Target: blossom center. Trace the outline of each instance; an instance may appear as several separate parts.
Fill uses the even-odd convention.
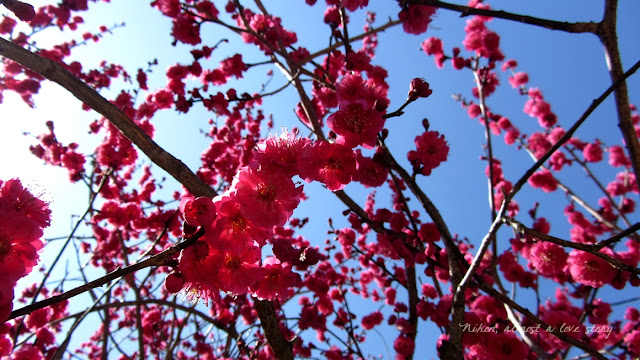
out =
[[[11,249],[11,245],[8,239],[4,238],[0,238],[0,261],[1,261],[7,256]]]
[[[340,159],[336,158],[331,158],[328,160],[328,164],[325,166],[330,170],[337,171],[341,169],[342,168],[342,164]]]
[[[585,268],[590,272],[598,272],[599,270],[598,264],[594,261],[585,261]]]
[[[261,201],[269,203],[275,200],[276,196],[276,187],[271,183],[267,184],[262,184],[258,186],[257,191],[257,199]]]
[[[245,217],[239,212],[233,216],[231,223],[231,231],[234,232],[239,233],[244,232],[248,225]]]
[[[200,203],[195,207],[194,212],[196,216],[202,215],[207,213],[208,211],[206,204],[202,203]]]
[[[233,270],[237,270],[240,266],[242,263],[240,256],[236,255],[228,255],[225,260],[225,264],[228,269]]]
[[[361,106],[354,104],[348,106],[345,116],[345,123],[350,130],[354,133],[358,133],[362,132],[365,124],[364,123],[361,112],[362,108]]]

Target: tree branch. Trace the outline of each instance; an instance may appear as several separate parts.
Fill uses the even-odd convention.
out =
[[[593,100],[591,104],[583,114],[549,150],[541,157],[537,160],[535,164],[526,171],[523,175],[514,185],[510,193],[505,196],[505,202],[510,202],[511,200],[527,181],[532,174],[550,158],[552,154],[571,138],[575,132],[597,107],[621,84],[630,76],[636,72],[640,67],[640,59],[626,72],[602,93],[597,99]]]
[[[605,49],[605,56],[612,83],[618,84],[615,88],[614,98],[615,100],[618,118],[618,125],[623,136],[628,152],[636,179],[640,179],[640,146],[631,116],[630,106],[626,82],[618,46],[616,26],[617,14],[617,0],[607,0],[605,4],[605,9],[603,19],[598,28],[597,34]]]
[[[202,228],[185,240],[145,260],[124,268],[117,269],[100,278],[61,294],[53,296],[49,298],[13,311],[9,317],[8,320],[29,314],[34,311],[60,302],[85,292],[91,289],[99,287],[110,282],[115,279],[145,268],[153,266],[162,266],[166,264],[165,260],[189,246],[201,237],[204,233],[204,229]]]
[[[134,144],[154,162],[184,186],[194,195],[212,197],[217,195],[213,189],[197,177],[186,165],[159,146],[116,106],[104,98],[96,91],[65,69],[61,64],[33,53],[0,37],[0,55],[16,62],[28,68],[63,87],[81,101],[105,117],[120,130],[122,134]]]
[[[599,23],[589,22],[579,22],[571,23],[545,19],[498,10],[475,8],[462,5],[452,4],[437,0],[406,0],[406,3],[413,4],[421,4],[449,10],[459,12],[461,17],[465,17],[471,15],[477,15],[503,19],[530,25],[534,25],[548,29],[562,31],[572,33],[596,33],[598,28]]]
[[[545,234],[534,229],[529,228],[516,220],[511,218],[507,218],[503,220],[513,228],[516,232],[534,237],[540,240],[550,242],[565,247],[567,247],[584,251],[594,255],[604,260],[617,269],[640,275],[640,270],[621,261],[599,251],[602,247],[597,244],[583,244],[565,240]]]

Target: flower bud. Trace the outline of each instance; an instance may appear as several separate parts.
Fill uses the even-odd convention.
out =
[[[424,79],[420,78],[414,78],[411,82],[409,91],[408,96],[408,101],[413,101],[420,97],[426,98],[432,94],[432,90],[429,89],[429,85]]]
[[[180,273],[176,272],[170,272],[165,279],[165,283],[164,285],[167,292],[172,293],[176,293],[180,291],[183,287],[185,283],[184,279]]]

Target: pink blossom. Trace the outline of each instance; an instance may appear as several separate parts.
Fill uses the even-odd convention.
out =
[[[9,334],[0,334],[0,357],[2,357],[10,355],[12,351],[13,347],[13,345],[10,338],[6,336]],[[0,311],[0,319],[3,319],[2,313]]]
[[[186,44],[195,45],[199,44],[201,42],[200,33],[200,27],[192,17],[185,14],[179,14],[173,21],[172,35],[176,40]]]
[[[372,313],[363,317],[362,320],[362,325],[364,329],[369,330],[378,325],[383,321],[383,315],[380,311],[376,311]]]
[[[608,317],[612,312],[611,305],[601,299],[595,299],[592,303],[592,309],[589,315],[589,321],[593,324],[608,325]]]
[[[348,10],[351,11],[355,11],[359,8],[364,8],[368,6],[369,0],[342,0],[342,6]]]
[[[243,245],[238,244],[237,246],[221,249],[214,250],[212,254],[212,261],[218,264],[217,274],[219,285],[221,290],[237,295],[246,294],[251,286],[260,280],[264,275],[258,264],[261,258],[261,252],[259,247]]]
[[[640,356],[640,330],[633,330],[625,335],[624,337],[624,341],[628,348],[630,352],[631,356]]]
[[[156,0],[151,4],[156,7],[166,16],[174,18],[177,17],[180,12],[180,0]]]
[[[35,196],[26,188],[22,184],[19,179],[12,179],[4,182],[0,179],[0,213],[7,215],[25,217],[32,221],[35,226],[42,228],[50,226],[51,211],[48,207],[48,204]]]
[[[410,89],[408,95],[408,100],[413,101],[420,97],[426,98],[432,94],[432,90],[428,88],[430,84],[421,78],[414,78],[410,84]]]
[[[443,53],[443,44],[441,39],[435,37],[431,37],[427,39],[422,43],[422,48],[424,52],[428,55],[442,55]]]
[[[242,73],[247,70],[247,65],[243,62],[241,54],[236,54],[233,56],[225,59],[221,61],[219,69],[224,73],[227,78],[231,76],[238,78],[242,78]]]
[[[39,239],[42,235],[42,230],[25,217],[6,215],[0,214],[0,272],[0,276],[7,279],[8,281],[13,282],[26,275],[31,271],[32,267],[36,265],[39,258],[38,252],[43,246],[43,242]]]
[[[377,143],[377,136],[384,126],[384,120],[379,112],[373,108],[367,107],[366,103],[362,101],[358,101],[345,105],[341,104],[339,110],[327,118],[327,124],[338,136],[336,142],[351,148],[361,145],[369,149],[375,147]]]
[[[629,159],[626,155],[624,149],[618,145],[614,145],[609,148],[609,164],[614,167],[624,166],[628,168],[631,164]]]
[[[406,335],[399,335],[394,342],[394,348],[398,354],[404,357],[412,356],[415,348],[415,344],[412,338]]]
[[[166,276],[164,286],[166,291],[170,293],[178,293],[183,288],[185,284],[185,280],[179,272],[173,272],[170,273]]]
[[[415,138],[416,150],[408,152],[407,156],[410,162],[421,167],[421,173],[427,176],[431,174],[432,170],[439,166],[443,162],[447,160],[449,149],[443,135],[435,131],[427,131]]]
[[[586,161],[591,162],[598,162],[602,160],[603,158],[603,150],[599,142],[596,141],[596,143],[590,143],[585,146],[583,150],[583,154]]]
[[[490,334],[490,339],[487,348],[488,359],[497,360],[526,359],[529,352],[527,346],[522,342],[518,338],[512,331],[508,333],[496,334]]]
[[[232,188],[236,191],[236,197],[243,215],[250,221],[263,228],[268,229],[274,226],[280,226],[284,225],[300,202],[300,196],[302,192],[302,186],[296,187],[292,180],[288,177],[282,174],[266,172],[252,166],[241,169],[232,184]]]
[[[180,210],[183,214],[186,222],[192,226],[206,226],[213,222],[216,216],[215,207],[211,198],[203,197],[199,197],[195,199],[192,197],[184,197],[180,203]]]
[[[513,75],[514,76],[509,77],[509,81],[510,85],[514,88],[518,88],[527,84],[529,80],[528,75],[527,73],[523,72],[519,72]]]
[[[387,180],[388,174],[388,170],[377,156],[370,158],[363,156],[359,148],[356,152],[357,171],[353,175],[352,180],[359,182],[366,187],[379,187]]]
[[[558,186],[558,183],[549,170],[540,170],[532,175],[528,180],[528,183],[534,188],[539,188],[546,192],[552,192],[556,190]]]
[[[268,230],[248,220],[241,210],[241,206],[236,197],[234,192],[226,193],[216,201],[216,209],[219,215],[211,226],[205,233],[205,239],[210,245],[220,247],[219,242],[233,241],[235,242],[252,244],[255,240],[260,246],[264,245],[267,237],[270,233],[270,227]]]
[[[41,353],[36,346],[29,344],[24,344],[13,352],[11,356],[11,360],[39,360],[44,359]]]
[[[265,261],[262,267],[264,277],[251,286],[251,292],[261,299],[272,300],[277,299],[281,301],[285,301],[291,297],[294,293],[293,288],[303,285],[299,274],[292,272],[291,265],[283,264],[273,257],[269,257]]]
[[[185,283],[183,291],[189,299],[197,301],[201,299],[206,302],[210,299],[218,296],[219,286],[219,280],[217,275],[219,263],[216,261],[219,260],[212,255],[211,248],[205,241],[198,241],[193,245],[188,247],[181,252],[179,260],[179,269]]]
[[[255,160],[269,171],[275,171],[280,172],[288,176],[292,176],[298,173],[299,162],[302,161],[303,148],[310,144],[310,139],[303,137],[298,137],[298,132],[283,130],[280,136],[271,136],[258,145],[257,152],[255,155]]]
[[[340,190],[351,181],[352,177],[356,170],[356,164],[354,152],[349,148],[343,145],[335,143],[330,143],[323,141],[317,141],[311,146],[306,147],[304,157],[306,160],[302,165],[300,169],[300,177],[309,182],[314,180],[319,181],[325,184],[329,190],[333,191]]]
[[[336,85],[336,95],[340,105],[347,105],[361,100],[370,101],[372,97],[372,93],[370,88],[366,86],[366,83],[360,74],[347,74]],[[373,102],[365,104],[364,107],[369,107],[373,106]]]
[[[430,223],[425,223],[420,225],[420,230],[419,228],[418,236],[423,242],[428,243],[433,243],[440,240],[441,235],[437,227],[434,223],[428,222]]]
[[[196,8],[200,14],[204,17],[211,19],[217,19],[218,17],[219,12],[215,6],[211,1],[205,0],[207,1],[200,1],[196,3]]]
[[[547,277],[554,277],[561,274],[567,261],[567,255],[563,248],[558,245],[551,243],[542,241],[538,241],[531,247],[529,256],[531,263],[540,274]]]
[[[569,270],[571,275],[576,282],[596,288],[600,288],[606,284],[612,282],[617,272],[608,262],[590,253],[580,250],[573,250],[569,255],[567,262],[569,266]]]
[[[419,35],[427,31],[428,26],[431,21],[431,17],[435,14],[436,8],[424,5],[414,4],[410,4],[406,10],[402,10],[398,16],[403,23],[403,29],[406,33]]]

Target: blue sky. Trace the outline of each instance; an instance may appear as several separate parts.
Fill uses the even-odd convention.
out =
[[[390,119],[387,123],[390,133],[388,143],[398,159],[413,148],[413,138],[422,131],[421,119],[428,118],[432,129],[444,133],[451,148],[449,159],[429,177],[420,179],[420,184],[438,207],[452,232],[468,237],[473,244],[478,244],[490,225],[486,178],[484,174],[486,163],[479,160],[484,140],[483,128],[474,120],[450,96],[457,92],[470,99],[473,77],[469,71],[453,71],[448,63],[443,70],[436,69],[432,59],[420,51],[420,43],[429,36],[442,37],[446,54],[455,46],[462,47],[464,21],[455,13],[440,9],[426,34],[416,36],[404,34],[399,26],[378,35],[380,44],[373,64],[385,66],[389,72],[391,111],[404,103],[411,78],[422,77],[432,84],[433,95],[409,105],[403,117]],[[501,36],[501,46],[507,58],[515,58],[519,64],[518,71],[528,71],[531,85],[540,88],[564,127],[569,127],[610,83],[601,44],[595,36],[587,34],[569,34],[496,19],[488,25]],[[54,222],[46,237],[64,236],[72,224],[71,214],[81,213],[86,200],[82,192],[66,183],[66,173],[59,169],[42,168],[39,161],[28,153],[28,146],[34,140],[20,135],[24,131],[39,134],[45,131],[44,120],[55,120],[57,136],[63,142],[78,141],[85,152],[91,149],[85,136],[88,123],[96,118],[96,114],[82,111],[78,102],[55,85],[47,84],[36,99],[37,110],[29,110],[15,97],[7,96],[1,107],[3,130],[0,134],[0,152],[13,154],[0,160],[0,179],[20,177],[33,186],[41,188],[52,202]],[[156,10],[150,10],[146,1],[111,0],[111,4],[97,4],[85,17],[85,24],[74,37],[79,39],[83,31],[94,31],[102,24],[109,26],[124,21],[127,27],[117,29],[98,43],[78,48],[73,59],[82,59],[86,67],[95,66],[103,59],[122,64],[131,74],[156,57],[160,61],[149,81],[152,88],[164,84],[164,69],[173,63],[188,61],[184,45],[170,47],[169,21]],[[207,128],[207,121],[212,115],[200,110],[184,116],[165,110],[154,119],[158,143],[193,169],[197,169],[200,155],[207,145],[199,130]],[[297,32],[300,44],[313,51],[326,46],[329,29],[325,26],[313,27],[308,24],[320,24],[324,7],[322,1],[310,8],[301,0],[275,0],[264,4],[282,17],[284,26]],[[598,21],[602,15],[601,2],[572,0],[532,2],[497,0],[490,2],[493,8],[552,19],[572,21]],[[334,209],[345,209],[338,200],[324,194],[318,185],[305,185],[305,190],[313,199],[300,205],[295,217],[314,217],[304,235],[318,245],[327,238],[327,217],[331,216],[339,225],[341,216]],[[640,58],[636,35],[640,33],[640,24],[637,20],[640,4],[634,0],[621,0],[619,6],[619,36],[623,66],[628,67]],[[568,227],[562,214],[566,201],[561,193],[544,194],[537,190],[525,189],[517,197],[523,217],[535,200],[543,202],[539,212],[550,217],[553,235],[568,238]],[[500,72],[501,89],[487,101],[493,111],[505,114],[524,132],[537,131],[537,121],[521,112],[526,98],[518,95],[507,83],[507,75]],[[608,144],[620,143],[613,103],[609,98],[577,134],[585,141],[598,137]],[[213,44],[222,36],[231,40],[214,53],[213,62],[237,52],[243,53],[246,63],[263,60],[260,55],[217,27],[208,25],[203,28],[203,39]],[[503,168],[508,179],[514,181],[533,163],[525,153],[503,145],[502,139],[494,138],[496,156],[504,162]],[[289,90],[276,97],[264,100],[266,112],[274,114],[276,124],[294,125],[295,94]],[[594,203],[598,196],[580,171],[568,171],[560,176],[563,181],[572,182],[582,195]],[[258,67],[248,72],[244,79],[231,84],[249,92],[258,91],[266,78],[267,67]],[[378,25],[397,15],[396,2],[371,0],[370,4],[377,6]],[[637,103],[640,95],[640,77],[636,75],[628,80],[631,101]],[[350,34],[360,33],[364,11],[352,14]],[[366,192],[355,183],[344,190],[358,199],[364,199]],[[58,41],[60,35],[54,30],[38,38],[41,44]],[[284,83],[284,78],[276,74],[271,89]],[[430,340],[424,355],[433,354]],[[597,170],[607,174],[607,166],[596,166]],[[169,192],[181,188],[168,182]],[[383,206],[385,190],[381,190],[378,196]],[[501,234],[503,243],[508,240],[509,231]],[[48,1],[40,0],[31,2],[37,6]],[[46,249],[44,257],[54,251]]]

